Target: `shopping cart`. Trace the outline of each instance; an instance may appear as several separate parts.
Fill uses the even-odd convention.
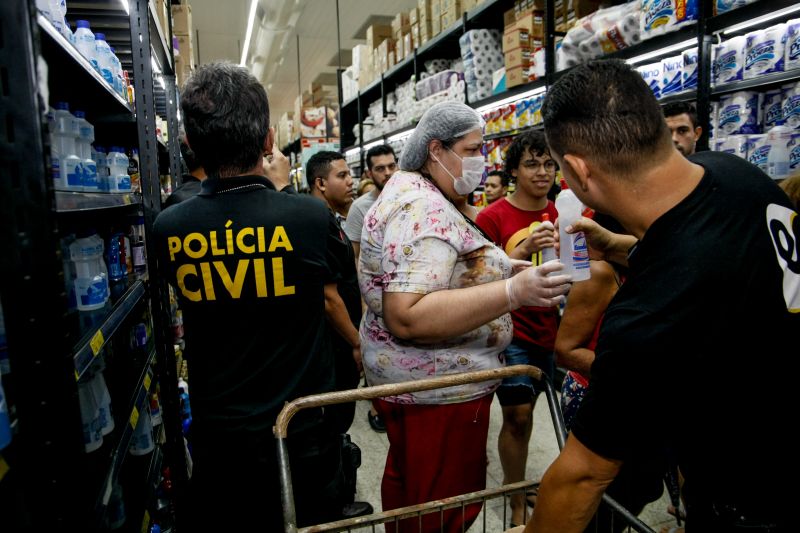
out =
[[[566,437],[566,431],[556,394],[550,381],[536,366],[516,365],[500,369],[471,372],[411,382],[384,385],[308,396],[300,398],[286,404],[277,419],[274,429],[277,445],[285,533],[302,533],[363,530],[378,531],[377,525],[391,523],[397,524],[400,520],[417,519],[422,531],[422,516],[438,512],[443,521],[444,511],[460,508],[463,515],[467,506],[478,503],[485,505],[487,501],[497,498],[508,498],[511,494],[523,492],[539,484],[532,481],[523,481],[416,505],[298,529],[297,525],[287,443],[288,423],[300,410],[360,400],[367,400],[485,381],[498,380],[513,376],[526,375],[543,383],[549,409],[553,422],[559,449],[563,448]],[[653,530],[608,495],[603,495],[603,503],[611,512],[613,521],[619,520],[625,530],[643,533],[653,533]],[[486,510],[483,514],[483,532],[486,533]]]

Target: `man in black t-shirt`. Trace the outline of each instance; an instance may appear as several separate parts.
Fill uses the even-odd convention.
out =
[[[657,102],[637,72],[620,60],[590,61],[564,75],[549,91],[542,111],[549,145],[571,189],[585,204],[620,221],[636,238],[610,234],[585,219],[571,229],[585,231],[589,246],[606,258],[627,262],[631,272],[604,315],[589,387],[564,448],[543,477],[536,509],[526,531],[581,531],[597,509],[601,495],[623,464],[649,465],[662,460],[664,447],[675,453],[684,480],[688,532],[788,531],[790,502],[783,480],[796,455],[794,444],[780,431],[793,416],[791,388],[781,384],[765,388],[765,363],[786,369],[797,352],[797,333],[800,329],[799,217],[778,187],[761,170],[734,156],[703,151],[686,159],[675,148]]]
[[[199,193],[201,189],[201,183],[207,176],[204,169],[187,143],[184,134],[180,139],[180,148],[182,157],[190,173],[183,175],[181,185],[174,190],[167,198],[164,204],[164,208],[171,206],[193,197]]]
[[[264,175],[262,155],[272,151],[273,133],[269,125],[269,104],[263,87],[246,69],[226,62],[201,65],[183,88],[181,102],[188,141],[208,175],[198,195],[160,213],[154,225],[160,261],[169,280],[177,289],[184,316],[193,415],[192,440],[194,467],[187,504],[181,508],[187,531],[277,531],[283,529],[277,462],[272,427],[285,402],[301,396],[333,390],[333,360],[324,317],[324,285],[333,279],[326,255],[329,215],[323,203],[306,196],[281,194]],[[341,458],[339,440],[320,410],[303,410],[289,424],[289,448],[299,523],[309,525],[341,516]]]

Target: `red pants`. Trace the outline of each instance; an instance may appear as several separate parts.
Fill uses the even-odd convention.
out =
[[[384,510],[399,508],[485,489],[487,465],[486,449],[490,408],[493,395],[464,403],[440,405],[405,405],[375,399],[375,406],[386,425],[390,444],[382,484],[382,501]],[[466,506],[463,516],[460,508],[425,515],[421,530],[418,519],[408,519],[400,522],[396,530],[394,524],[386,524],[387,533],[458,532],[468,529],[480,513],[481,503]]]

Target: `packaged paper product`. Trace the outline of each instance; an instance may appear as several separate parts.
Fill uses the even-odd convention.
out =
[[[748,79],[774,72],[784,71],[784,48],[787,28],[786,24],[780,24],[769,28],[748,33],[746,37],[744,78]]]

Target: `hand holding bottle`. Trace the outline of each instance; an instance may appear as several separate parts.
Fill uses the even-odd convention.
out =
[[[562,274],[547,276],[563,269],[563,265],[558,261],[552,261],[546,264],[533,268],[528,268],[506,280],[506,291],[510,310],[515,310],[523,306],[552,307],[559,305],[564,300],[564,296],[570,289],[571,276]]]

